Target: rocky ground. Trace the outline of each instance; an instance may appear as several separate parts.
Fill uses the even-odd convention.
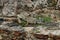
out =
[[[0,0],[0,40],[58,40],[56,39],[60,40],[60,36],[59,38],[60,32],[60,2],[59,4],[60,0],[50,0],[52,1],[48,0]]]

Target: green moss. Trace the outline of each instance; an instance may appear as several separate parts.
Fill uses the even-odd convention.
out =
[[[51,22],[52,18],[48,17],[43,17],[43,21],[46,22]]]
[[[23,20],[22,19],[20,25],[23,27],[25,27],[27,23],[27,21]]]
[[[22,27],[26,26],[27,22],[26,21],[22,21],[21,25]]]

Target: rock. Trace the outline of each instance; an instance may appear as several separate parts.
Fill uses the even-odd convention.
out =
[[[8,31],[9,26],[5,25],[0,25],[0,29],[7,29]]]
[[[11,27],[7,30],[14,31],[21,31],[21,32],[25,30],[20,26],[14,26],[12,27]]]
[[[0,0],[0,7],[3,6],[3,0]]]
[[[22,5],[23,8],[26,4],[28,7],[32,7],[32,3],[31,0],[22,0],[20,1],[18,0],[18,6],[19,4]]]
[[[3,11],[3,15],[6,16],[15,16],[16,14],[15,15],[16,9],[16,4],[15,6],[16,2],[13,1],[13,5],[12,2],[9,1],[9,3],[6,3],[4,6]]]
[[[2,39],[2,36],[0,34],[0,40]]]
[[[19,12],[21,13],[17,15],[19,19],[20,18],[25,19],[29,14],[27,13],[29,12],[21,11],[23,12]]]
[[[27,22],[30,23],[36,23],[36,18],[31,17],[27,17],[29,18],[26,18]]]
[[[18,26],[20,26],[16,23],[7,23],[6,25],[10,26],[8,27]]]

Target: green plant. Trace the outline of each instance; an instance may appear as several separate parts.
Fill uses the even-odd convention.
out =
[[[27,23],[27,21],[23,20],[22,19],[20,25],[23,27],[25,27]]]
[[[51,22],[52,18],[48,17],[43,17],[43,21],[46,22]]]
[[[27,22],[23,21],[22,21],[21,25],[22,27],[26,26]]]

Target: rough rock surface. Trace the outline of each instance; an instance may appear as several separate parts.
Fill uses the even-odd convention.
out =
[[[48,35],[51,36],[51,33],[52,35],[60,35],[60,31],[59,30],[60,30],[60,0],[0,0],[0,30],[1,30],[1,33],[0,34],[2,33],[2,35],[5,35],[5,36],[3,36],[4,39],[3,40],[13,40],[14,39],[15,40],[16,39],[16,40],[20,40],[21,39],[21,40],[24,40],[23,38],[20,38],[20,37],[14,37],[14,35],[11,34],[11,33],[9,35],[5,35],[5,31],[8,30],[8,33],[9,31],[19,31],[19,32],[26,32],[27,33],[26,38],[25,38],[26,40],[40,40],[32,36],[32,34],[30,32],[35,33],[35,34],[44,34],[44,35]],[[27,27],[31,27],[31,28],[34,27],[33,30],[30,31],[26,31],[30,29],[28,28]],[[13,39],[12,38],[11,39],[9,39],[10,38],[9,36],[11,35],[11,37],[13,37]],[[2,36],[0,36],[0,39],[2,39]],[[5,36],[7,37],[6,39],[5,39]],[[51,38],[48,38],[48,40]],[[41,39],[41,40],[44,40],[44,39]],[[26,29],[24,27],[26,27]],[[30,38],[30,37],[32,37]],[[3,30],[4,29],[4,30]],[[25,30],[25,31],[24,31]],[[13,33],[13,32],[12,32]],[[9,37],[9,38],[8,37]],[[17,38],[17,39],[16,38]],[[55,39],[54,40],[55,40]]]

